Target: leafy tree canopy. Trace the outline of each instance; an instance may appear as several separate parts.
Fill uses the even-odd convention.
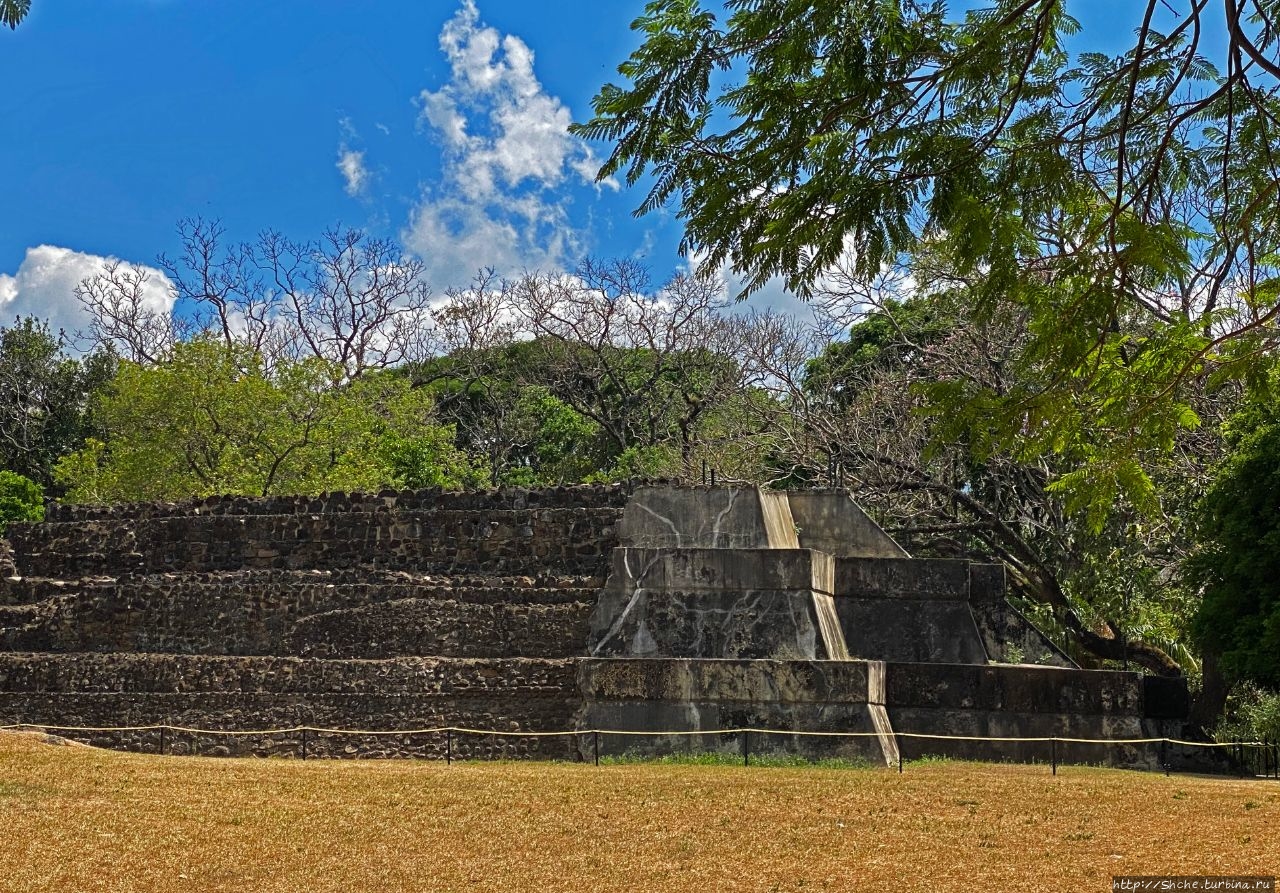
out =
[[[110,392],[101,400],[99,410],[108,441],[93,440],[58,464],[57,473],[76,501],[103,502],[185,498],[217,494],[313,493],[328,490],[375,490],[384,486],[459,486],[471,480],[472,467],[453,446],[451,430],[432,422],[430,396],[399,378],[372,374],[343,386],[334,386],[334,369],[318,360],[276,364],[268,375],[260,354],[206,338],[175,345],[169,360],[152,366],[123,362]]]
[[[0,24],[6,25],[13,29],[24,19],[29,12],[31,0],[0,0]]]
[[[1193,565],[1206,587],[1195,627],[1202,646],[1218,655],[1222,671],[1231,681],[1249,681],[1280,688],[1280,591],[1275,583],[1280,577],[1280,419],[1270,406],[1256,405],[1236,416],[1228,432],[1236,445],[1203,502],[1201,532],[1204,549]]]
[[[1037,386],[1001,394],[963,394],[980,411],[958,420],[983,428],[973,440],[1053,452],[1079,447],[1085,418],[1109,432],[1068,485],[1103,503],[1120,491],[1150,491],[1151,481],[1131,460],[1136,443],[1170,446],[1179,430],[1197,426],[1187,382],[1206,371],[1257,378],[1280,312],[1280,220],[1270,212],[1280,187],[1274,149],[1280,118],[1280,1],[1212,6],[1205,0],[1149,0],[1131,7],[1134,41],[1116,56],[1092,52],[1064,0],[1000,0],[978,9],[947,3],[727,0],[725,20],[697,0],[653,0],[633,26],[644,42],[619,69],[628,84],[605,86],[594,100],[595,116],[574,131],[614,144],[600,176],[654,177],[640,213],[672,203],[687,229],[683,245],[711,270],[726,262],[743,274],[748,292],[777,276],[800,295],[812,295],[841,257],[865,280],[924,254],[947,269],[948,287],[962,286],[969,312],[981,317],[1008,303],[1024,314],[1029,337],[1021,361],[1037,368]],[[1226,41],[1205,36],[1224,25]]]
[[[53,485],[53,466],[63,456],[79,448],[86,437],[96,432],[92,408],[94,395],[111,381],[117,361],[109,352],[100,351],[79,359],[66,354],[62,337],[51,332],[45,323],[26,317],[7,328],[0,328],[0,466],[25,476],[47,487]]]
[[[9,471],[0,471],[0,535],[9,523],[18,522],[38,522],[44,519],[44,505],[42,488],[38,484],[23,476]]]

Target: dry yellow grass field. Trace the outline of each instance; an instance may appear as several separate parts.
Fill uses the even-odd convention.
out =
[[[773,890],[1104,891],[1115,874],[1270,874],[1280,870],[1280,784],[1066,767],[1054,778],[1046,768],[952,763],[908,765],[905,774],[870,769],[752,768],[721,766],[512,764],[214,759],[135,755],[47,744],[33,736],[0,734],[0,890],[9,891],[584,891],[769,891]]]

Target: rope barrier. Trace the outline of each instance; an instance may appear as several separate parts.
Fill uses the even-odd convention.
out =
[[[450,734],[514,737],[564,737],[592,735],[651,737],[683,737],[709,735],[761,734],[809,737],[854,738],[889,736],[927,740],[1020,743],[1064,743],[1108,745],[1167,744],[1194,747],[1266,747],[1271,745],[1261,741],[1219,742],[1200,742],[1170,738],[1087,738],[1052,736],[1026,737],[959,735],[907,732],[847,731],[811,731],[744,727],[709,730],[622,730],[589,728],[561,731],[518,731],[447,726],[388,730],[351,729],[311,726],[298,726],[252,730],[208,729],[168,724],[125,726],[66,726],[35,723],[0,724],[0,731],[29,729],[50,732],[114,732],[165,731],[204,735],[233,736],[254,736],[299,734],[304,731],[321,734],[379,736]]]

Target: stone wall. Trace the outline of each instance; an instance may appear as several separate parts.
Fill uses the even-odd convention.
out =
[[[139,654],[88,655],[0,654],[0,721],[82,727],[167,725],[217,730],[281,729],[304,725],[330,729],[409,730],[453,725],[500,732],[568,730],[579,702],[574,663],[566,660],[474,660],[417,658],[371,661],[350,661]],[[446,742],[443,734],[361,736],[331,733],[312,735],[312,755],[351,756],[442,756]],[[301,733],[242,736],[200,735],[170,732],[170,752],[224,754],[297,755]],[[569,757],[576,753],[571,738],[532,738],[458,735],[454,754]],[[64,736],[106,746],[153,750],[160,744],[157,730],[121,732],[67,731]]]
[[[84,729],[66,734],[95,744],[176,753],[302,755],[300,730],[232,736],[230,731],[307,727],[309,755],[583,757],[588,745],[580,734],[534,737],[507,733],[600,728],[647,733],[605,736],[604,752],[749,748],[894,762],[899,753],[1018,759],[1050,758],[1044,742],[943,741],[914,735],[1129,737],[1185,713],[1185,688],[1153,686],[1130,674],[990,664],[1011,658],[1070,665],[1005,599],[1002,567],[910,559],[842,493],[764,494],[749,488],[641,488],[606,486],[462,493],[327,494],[316,498],[217,498],[190,503],[102,508],[51,506],[46,523],[11,527],[12,554],[0,540],[0,722],[66,726],[166,726],[113,732]],[[1063,744],[1060,758],[1151,765],[1150,755]],[[744,726],[770,729],[738,739],[705,732]],[[443,726],[479,728],[480,736],[416,731]],[[389,732],[340,734],[338,728]],[[178,727],[219,730],[202,736]]]
[[[12,527],[10,534],[19,575],[62,578],[252,569],[338,569],[362,566],[422,573],[532,575],[549,572],[573,575],[595,575],[608,558],[618,508],[602,507],[416,511],[389,510],[308,514],[252,515],[221,514],[147,517],[115,521],[74,521]]]
[[[642,733],[654,730],[687,730],[695,735],[636,734],[603,736],[601,752],[615,754],[633,753],[658,755],[684,751],[741,753],[744,745],[757,753],[779,751],[816,758],[846,758],[881,765],[897,760],[891,733],[878,727],[872,714],[883,694],[871,681],[884,678],[875,661],[650,659],[587,659],[578,663],[579,686],[584,697],[579,726]],[[741,734],[707,734],[721,729],[778,729],[774,734],[754,732],[745,744]],[[796,735],[798,731],[847,734]]]
[[[124,521],[173,517],[368,513],[392,510],[413,513],[428,513],[440,511],[495,511],[510,510],[623,508],[632,487],[624,484],[608,485],[574,485],[534,489],[512,488],[455,492],[431,489],[409,491],[387,490],[376,494],[356,493],[327,493],[316,496],[216,496],[190,501],[110,505],[48,504],[45,522]]]
[[[153,652],[370,658],[410,655],[566,657],[584,653],[587,621],[595,601],[597,578],[555,577],[528,578],[428,577],[361,569],[338,571],[259,571],[174,574],[61,581],[38,579],[12,581],[1,595],[12,603],[0,606],[0,651],[82,652]]]
[[[10,577],[16,574],[16,566],[14,562],[14,556],[11,545],[7,539],[0,538],[0,579]]]
[[[0,721],[67,726],[167,726],[236,731],[301,726],[406,731],[402,734],[364,735],[310,732],[310,755],[417,756],[480,755],[568,757],[579,753],[571,737],[504,737],[497,732],[569,730],[580,701],[572,660],[586,650],[586,624],[604,576],[628,490],[620,485],[458,493],[327,494],[317,498],[215,498],[190,503],[114,507],[50,506],[47,523],[12,526],[13,561],[0,577]],[[174,729],[165,732],[165,749],[174,753],[300,754],[300,734],[199,735]],[[70,737],[110,746],[154,750],[161,746],[158,729],[69,732]],[[489,735],[406,734],[409,729],[459,725],[488,731]]]
[[[1143,677],[1137,673],[1009,665],[970,666],[918,663],[891,663],[886,665],[886,706],[895,731],[981,738],[1047,738],[1124,739],[1144,737],[1143,720],[1145,710]],[[906,758],[933,755],[970,759],[1050,762],[1055,745],[1047,741],[951,740],[903,736],[900,745]],[[1056,745],[1058,759],[1076,762],[1137,766],[1157,764],[1150,746],[1100,745],[1060,742]]]

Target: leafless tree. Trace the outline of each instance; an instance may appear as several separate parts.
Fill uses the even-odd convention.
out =
[[[667,440],[672,426],[678,433],[679,451],[687,469],[694,455],[699,422],[707,411],[739,390],[743,379],[739,338],[743,330],[726,314],[729,304],[721,285],[705,278],[679,274],[660,288],[652,289],[646,269],[631,261],[603,263],[588,260],[572,274],[528,274],[514,288],[515,310],[529,334],[547,345],[548,371],[564,385],[557,390],[576,410],[597,423],[620,451],[633,446],[651,446]]]
[[[357,230],[337,228],[326,231],[319,240],[299,242],[269,230],[250,243],[226,244],[221,223],[195,218],[182,221],[178,228],[182,248],[178,258],[160,257],[174,302],[174,314],[159,313],[144,301],[149,280],[146,271],[112,262],[80,284],[75,292],[91,316],[89,336],[95,343],[112,345],[125,358],[148,363],[160,361],[176,340],[202,334],[254,349],[266,360],[316,358],[333,364],[339,377],[350,380],[368,371],[396,366],[426,355],[431,345],[430,290],[423,261],[404,255],[392,240],[373,238]]]
[[[75,288],[75,295],[89,313],[90,319],[86,336],[93,346],[108,348],[126,360],[143,363],[155,363],[165,356],[182,334],[182,326],[168,313],[155,310],[147,299],[150,275],[146,270],[126,265],[116,260],[108,260],[99,273],[85,279]]]
[[[372,238],[356,230],[330,229],[316,242],[295,242],[273,231],[262,234],[253,250],[258,263],[278,293],[284,346],[296,356],[314,356],[334,363],[350,378],[358,377],[363,371],[392,367],[419,358],[430,340],[426,334],[431,322],[429,303],[431,294],[422,260],[404,255],[392,240]]]

